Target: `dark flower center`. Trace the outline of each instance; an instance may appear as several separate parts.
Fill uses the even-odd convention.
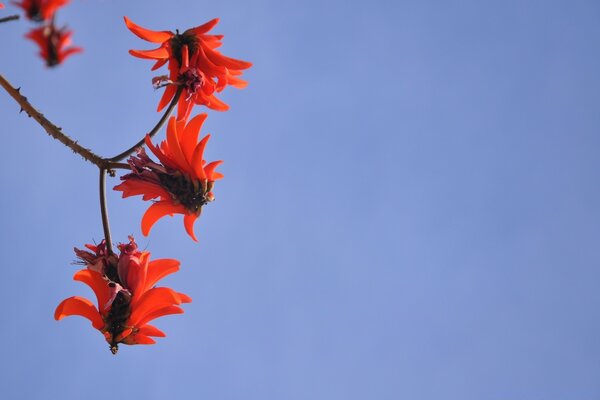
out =
[[[38,22],[42,22],[43,18],[41,14],[41,10],[39,5],[37,1],[32,1],[32,2],[27,10],[27,16],[32,20]]]
[[[172,54],[178,62],[180,67],[182,64],[182,52],[183,46],[187,45],[190,58],[194,54],[198,51],[198,38],[194,34],[185,32],[183,34],[179,34],[177,30],[177,32],[170,40]]]
[[[61,36],[60,31],[56,31],[53,26],[49,26],[51,27],[46,28],[45,35],[46,35],[47,57],[46,62],[48,67],[56,66],[59,62],[58,51],[59,51],[58,46],[60,42]]]
[[[211,201],[208,195],[208,192],[202,189],[197,180],[195,185],[187,176],[180,173],[170,174],[159,174],[159,178],[162,186],[170,192],[175,200],[176,200],[185,207],[188,211],[196,213],[206,204]]]
[[[131,312],[130,307],[130,299],[123,292],[119,292],[115,298],[105,319],[107,326],[107,330],[111,335],[111,353],[116,354],[118,347],[117,338],[126,328],[125,324],[129,317]]]

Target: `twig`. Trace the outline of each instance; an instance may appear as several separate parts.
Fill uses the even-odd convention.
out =
[[[171,114],[177,103],[181,95],[183,90],[183,86],[179,86],[176,92],[174,97],[165,112],[161,118],[152,130],[148,134],[151,138],[159,131]],[[138,148],[144,144],[145,137],[133,146],[118,155],[108,159],[108,161],[112,162],[116,162],[120,161],[132,153]]]
[[[49,135],[71,149],[74,153],[78,154],[88,161],[96,165],[101,169],[105,169],[106,167],[107,161],[90,150],[85,148],[78,144],[78,142],[72,139],[61,131],[61,128],[55,125],[47,119],[28,102],[27,98],[20,93],[20,88],[14,88],[0,73],[0,84],[6,91],[21,107],[21,111],[25,111],[28,115],[41,125],[48,134]]]
[[[0,23],[8,22],[10,21],[17,20],[21,17],[18,15],[11,15],[6,17],[0,18]]]
[[[101,214],[104,236],[106,242],[107,250],[109,255],[113,253],[112,246],[112,242],[107,209],[106,192],[106,187],[105,183],[106,175],[106,171],[104,168],[100,168],[99,175],[99,184],[100,202]]]

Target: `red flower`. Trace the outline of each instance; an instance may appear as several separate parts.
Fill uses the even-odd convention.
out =
[[[151,31],[135,24],[125,17],[125,22],[127,26],[134,34],[143,39],[151,42],[161,44],[159,48],[152,50],[130,50],[130,54],[140,58],[157,60],[152,71],[168,63],[169,77],[158,77],[159,81],[167,86],[158,106],[160,112],[172,99],[176,92],[177,86],[183,86],[184,90],[178,103],[178,119],[187,119],[194,104],[203,105],[215,110],[224,111],[230,107],[215,97],[215,92],[220,92],[228,85],[243,89],[248,83],[239,78],[243,70],[252,67],[251,63],[227,57],[223,55],[216,49],[221,46],[222,35],[211,35],[207,34],[220,20],[214,19],[200,26],[189,29],[182,33],[166,31]]]
[[[50,20],[56,11],[61,7],[69,3],[69,0],[23,0],[19,3],[12,1],[11,3],[23,9],[25,12],[28,19],[39,22]]]
[[[52,67],[62,63],[65,59],[74,54],[82,52],[84,50],[79,47],[68,47],[71,43],[72,32],[67,30],[65,26],[58,31],[53,24],[32,30],[25,36],[37,43],[40,48],[39,56],[46,61],[47,66]]]
[[[192,301],[189,297],[165,287],[154,287],[159,280],[179,270],[179,261],[172,259],[162,259],[150,261],[150,252],[139,252],[134,239],[130,237],[130,243],[118,245],[121,255],[107,255],[105,241],[102,241],[99,246],[85,245],[90,251],[75,249],[77,255],[86,267],[75,274],[74,279],[90,286],[97,298],[98,308],[89,300],[76,296],[66,299],[60,303],[56,309],[54,317],[59,320],[67,316],[78,315],[88,319],[92,322],[92,326],[103,333],[114,355],[117,351],[119,342],[130,345],[139,344],[152,344],[156,342],[150,337],[165,337],[164,333],[157,328],[148,324],[151,320],[166,315],[184,313],[178,305]]]
[[[0,5],[0,9],[4,8],[4,6],[1,2]]]
[[[198,143],[199,131],[207,115],[201,114],[191,119],[187,124],[183,121],[176,121],[175,117],[171,117],[167,129],[167,139],[157,147],[153,145],[148,136],[146,136],[146,144],[161,163],[156,163],[147,156],[143,148],[138,151],[137,156],[132,156],[128,161],[133,172],[120,178],[125,181],[113,189],[123,192],[123,198],[143,194],[143,200],[160,199],[149,207],[142,218],[141,225],[143,235],[147,236],[155,222],[164,216],[175,213],[184,215],[184,225],[187,232],[193,240],[197,241],[194,233],[193,226],[204,205],[214,200],[212,190],[215,180],[220,179],[224,176],[214,170],[223,161],[215,161],[205,165],[203,154],[210,135],[206,136]]]

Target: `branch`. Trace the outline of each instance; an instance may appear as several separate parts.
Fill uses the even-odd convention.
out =
[[[5,18],[0,18],[0,23],[8,22],[13,20],[17,20],[21,17],[18,15],[10,15],[12,16],[3,17]]]
[[[49,135],[71,149],[74,153],[78,154],[88,161],[96,165],[101,169],[105,168],[106,164],[106,160],[78,144],[78,142],[61,132],[61,128],[55,125],[47,119],[28,102],[27,98],[20,93],[20,88],[16,89],[0,74],[0,84],[6,91],[21,107],[21,112],[24,111],[32,118],[42,126]]]
[[[181,95],[183,90],[183,86],[179,86],[171,102],[165,112],[161,118],[155,126],[148,134],[151,138],[159,131],[171,114],[177,103]],[[120,161],[132,153],[138,148],[145,144],[144,143],[145,137],[133,146],[121,153],[114,157],[108,159],[109,162],[116,162]]]
[[[106,240],[107,251],[110,256],[113,252],[112,247],[112,242],[109,223],[108,213],[107,209],[106,192],[106,187],[105,183],[106,171],[104,168],[100,168],[99,183],[99,191],[101,214],[102,222],[104,234],[105,242]]]

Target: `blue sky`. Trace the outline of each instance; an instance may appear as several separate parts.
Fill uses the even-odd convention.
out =
[[[4,290],[0,291],[4,312],[0,382],[5,398],[104,399],[108,396],[161,398],[252,399],[590,399],[600,398],[599,248],[600,112],[600,5],[593,1],[326,1],[74,1],[57,16],[75,31],[74,39],[86,52],[49,71],[35,55],[36,47],[22,38],[30,25],[24,21],[0,24],[0,70],[47,116],[84,145],[103,155],[114,155],[137,141],[159,117],[155,110],[160,94],[151,88],[151,63],[129,56],[126,50],[152,47],[125,30],[123,15],[150,29],[185,29],[221,16],[215,32],[225,34],[223,54],[253,62],[247,90],[227,89],[222,97],[232,108],[226,113],[211,112],[202,132],[213,134],[206,158],[225,160],[214,203],[207,206],[195,229],[201,243],[193,243],[185,234],[180,216],[159,221],[148,238],[141,237],[139,221],[148,204],[109,193],[113,240],[124,241],[130,233],[157,258],[179,258],[183,269],[163,282],[195,299],[183,315],[156,320],[168,336],[153,346],[123,347],[115,358],[100,335],[81,317],[54,322],[53,310],[64,297],[93,295],[84,285],[73,281],[72,247],[102,239],[95,168],[52,140],[5,94],[0,94],[3,146],[0,251],[3,256]]]

